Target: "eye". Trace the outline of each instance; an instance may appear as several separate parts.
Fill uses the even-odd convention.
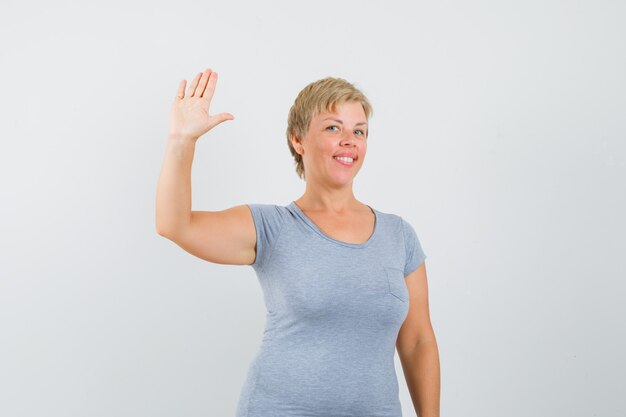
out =
[[[333,127],[339,127],[335,125],[332,125],[326,128],[329,129]]]
[[[363,130],[356,130],[356,132],[361,132],[361,136],[363,136],[365,134]]]

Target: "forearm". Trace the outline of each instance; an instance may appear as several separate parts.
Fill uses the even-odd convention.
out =
[[[431,341],[422,343],[411,351],[399,354],[402,364],[404,374],[414,407],[416,413],[418,417],[440,417],[440,369],[439,354],[436,339]]]
[[[191,218],[191,171],[196,141],[170,135],[168,139],[165,156],[158,181],[156,200],[156,228],[158,233],[164,236],[169,236],[188,225]]]

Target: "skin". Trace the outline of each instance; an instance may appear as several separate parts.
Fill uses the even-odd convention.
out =
[[[356,199],[352,189],[353,181],[365,160],[367,148],[367,120],[362,106],[357,102],[337,104],[336,112],[322,113],[313,117],[305,137],[301,140],[292,135],[291,139],[294,149],[302,156],[306,174],[306,191],[295,202],[320,228],[330,236],[338,240],[354,243],[365,242],[373,232],[375,218],[369,207]],[[351,168],[341,164],[332,157],[342,151],[350,151],[356,154],[357,158]],[[338,120],[325,120],[331,118]]]
[[[430,321],[426,267],[425,262],[405,278],[409,294],[409,311],[406,318],[399,331],[396,346],[414,408],[419,417],[440,417],[440,368],[439,353],[436,338]]]
[[[169,239],[191,254],[213,263],[233,265],[250,265],[255,259],[256,232],[250,210],[244,204],[220,211],[191,211],[191,168],[197,139],[222,122],[235,119],[231,113],[209,114],[209,107],[216,87],[217,73],[208,68],[203,72],[197,74],[186,90],[186,79],[180,82],[172,106],[167,146],[157,190],[156,209],[156,227],[159,234]],[[375,218],[369,207],[356,199],[352,190],[353,180],[364,163],[367,149],[367,127],[365,114],[359,102],[338,103],[334,112],[315,115],[304,138],[291,138],[294,147],[302,156],[306,174],[306,191],[295,203],[321,230],[335,239],[352,243],[362,243],[369,239],[373,231]],[[439,417],[440,374],[438,350],[429,315],[427,277],[424,263],[405,278],[409,294],[409,313],[399,331],[396,345],[415,410],[419,417]],[[358,158],[352,167],[343,166],[331,157],[343,149],[357,153]],[[329,116],[340,120],[325,120]]]

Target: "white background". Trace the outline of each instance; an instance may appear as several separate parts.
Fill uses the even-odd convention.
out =
[[[625,333],[626,91],[626,4],[621,1],[455,1],[427,2],[229,2],[225,1],[123,2],[3,2],[0,8],[0,143],[0,415],[8,417],[232,416],[249,363],[258,347],[265,322],[265,308],[256,276],[251,267],[212,264],[198,259],[156,233],[154,216],[157,181],[166,145],[169,110],[179,82],[210,66],[220,76],[210,113],[229,112],[237,118],[217,126],[198,141],[192,173],[193,210],[219,210],[245,203],[287,204],[304,193],[304,182],[298,178],[285,139],[287,113],[299,90],[325,75],[345,78],[363,90],[373,104],[367,159],[354,184],[356,198],[376,208],[403,216],[415,227],[427,256],[431,317],[440,349],[442,379],[441,416],[487,417],[548,416],[624,416]],[[404,416],[415,416],[396,356]]]

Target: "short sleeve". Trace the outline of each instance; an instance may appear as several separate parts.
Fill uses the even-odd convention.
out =
[[[262,270],[271,256],[275,244],[280,234],[284,221],[284,213],[281,212],[281,207],[276,205],[268,204],[247,204],[251,212],[255,226],[256,234],[256,256],[254,262],[250,265],[256,270]]]
[[[416,270],[424,261],[427,257],[423,250],[417,234],[411,224],[402,219],[402,223],[405,242],[406,257],[404,269],[404,273],[405,277]]]

